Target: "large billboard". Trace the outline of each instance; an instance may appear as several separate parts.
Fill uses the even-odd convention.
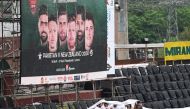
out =
[[[21,49],[22,47],[21,56],[21,84],[39,84],[48,83],[67,82],[77,80],[88,80],[91,76],[92,72],[97,72],[101,73],[100,76],[94,76],[98,78],[105,77],[108,70],[108,59],[107,52],[109,47],[107,47],[107,40],[109,40],[107,34],[107,13],[107,2],[105,0],[23,0],[21,3],[21,9],[22,21],[21,26],[22,38]]]

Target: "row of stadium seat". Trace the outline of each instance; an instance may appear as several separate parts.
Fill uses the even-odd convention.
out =
[[[135,76],[131,76],[131,80],[133,84],[138,84],[147,83],[164,82],[162,81],[171,82],[169,81],[173,82],[182,81],[190,80],[190,74],[188,73],[169,73],[171,74],[166,73],[164,74],[159,74],[151,75]],[[123,79],[115,80],[115,85],[117,86],[124,85],[128,85],[130,84],[130,80],[129,80],[125,78],[126,79]]]
[[[140,93],[148,92],[157,91],[173,90],[182,89],[190,89],[190,81],[179,81],[177,82],[163,82],[153,83],[137,84],[132,84],[131,86],[129,85],[116,86],[116,92],[118,92],[118,94],[124,94],[135,93],[133,94]]]
[[[68,109],[86,109],[94,104],[100,100],[101,99],[96,99],[92,100],[85,100],[87,101],[82,100],[77,102],[67,103],[68,107]]]
[[[186,98],[188,99],[181,99],[167,100],[159,101],[149,102],[145,104],[145,107],[149,107],[154,109],[158,109],[171,108],[176,108],[181,107],[182,108],[190,106],[190,98]]]
[[[52,103],[43,103],[36,105],[28,105],[21,107],[15,107],[14,103],[14,99],[13,101],[12,97],[8,96],[0,96],[0,109],[57,109],[57,108],[56,104],[51,102]]]
[[[166,73],[164,74],[159,74],[151,75],[137,76],[132,76],[132,80],[133,84],[149,83],[159,82],[168,81],[178,81],[189,80],[190,76],[190,74],[188,73],[172,73],[168,74]]]
[[[35,105],[29,105],[19,108],[22,109],[58,109],[56,105],[57,104],[50,102],[52,103],[43,103]]]
[[[171,66],[163,65],[161,66],[147,66],[146,68],[142,67],[134,68],[126,68],[116,69],[115,72],[116,76],[129,76],[133,75],[137,76],[150,75],[160,74],[167,73],[167,74],[172,73],[190,73],[190,65],[175,65]]]
[[[188,93],[190,90],[184,89],[180,90],[180,89],[178,90],[161,91],[147,92],[145,93],[131,94],[132,95],[128,94],[127,96],[123,96],[127,99],[128,97],[132,97],[131,98],[140,100],[146,103],[147,102],[159,101],[166,100],[181,99],[186,99],[190,98],[190,94]]]

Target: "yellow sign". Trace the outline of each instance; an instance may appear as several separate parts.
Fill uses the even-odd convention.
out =
[[[165,61],[172,60],[183,60],[190,59],[190,41],[182,41],[180,42],[170,42],[164,43],[164,49]]]

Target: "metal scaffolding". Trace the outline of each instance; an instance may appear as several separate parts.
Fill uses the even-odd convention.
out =
[[[10,68],[8,69],[3,69],[4,65],[1,66],[0,79],[1,82],[0,93],[2,96],[4,93],[4,87],[7,87],[8,84],[5,78],[6,78],[5,75],[7,73],[13,73],[13,77],[16,82],[17,80],[19,78],[14,75],[17,75],[20,69],[19,66],[19,59],[18,59],[20,55],[19,50],[19,46],[17,49],[15,46],[18,42],[19,41],[15,41],[20,37],[20,0],[1,0],[0,3],[0,32],[1,30],[0,37],[1,35],[0,42],[1,42],[0,47],[0,57],[1,63],[3,59],[4,60],[9,63]],[[12,94],[15,92],[11,92]],[[15,83],[14,81],[13,83]]]

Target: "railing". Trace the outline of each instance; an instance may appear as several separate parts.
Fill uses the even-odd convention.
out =
[[[149,44],[116,44],[115,47],[116,51],[121,49],[125,49],[129,52],[126,53],[128,53],[127,57],[128,55],[127,59],[132,59],[130,60],[137,59],[144,59],[144,62],[146,62],[149,60],[147,59],[152,59],[153,63],[155,60],[155,58],[163,58],[164,54],[163,55],[164,51],[159,49],[163,49],[164,45],[164,43],[151,43]]]

